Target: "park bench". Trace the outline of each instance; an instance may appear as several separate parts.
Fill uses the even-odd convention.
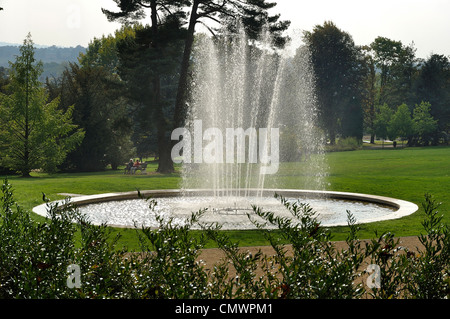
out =
[[[140,170],[142,174],[146,173],[146,169],[148,164],[146,163],[141,163],[139,166],[134,169],[134,172],[137,172],[135,171]],[[124,172],[124,174],[132,174],[133,169],[132,171],[128,166],[126,166]]]
[[[146,173],[147,163],[141,163],[136,169],[135,171],[140,170],[142,174]]]

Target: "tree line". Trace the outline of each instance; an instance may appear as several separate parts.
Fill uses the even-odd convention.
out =
[[[354,137],[360,142],[364,133],[371,135],[370,143],[374,143],[376,137],[384,139],[404,139],[411,146],[448,143],[450,123],[450,59],[444,55],[434,54],[425,60],[416,57],[414,43],[408,45],[385,37],[377,37],[371,44],[364,46],[357,46],[349,33],[341,30],[332,22],[326,22],[322,25],[316,26],[313,31],[304,32],[304,39],[311,52],[311,58],[315,74],[320,123],[327,136],[330,144],[335,144],[337,137]]]
[[[195,26],[204,24],[214,37],[220,38],[223,33],[236,32],[236,24],[241,24],[250,40],[257,41],[262,29],[267,27],[272,35],[272,47],[283,48],[289,40],[285,34],[290,22],[281,20],[279,15],[272,16],[267,12],[277,4],[263,0],[218,0],[214,1],[192,0],[116,0],[118,11],[102,10],[109,20],[122,22],[123,26],[112,35],[95,38],[91,41],[85,53],[80,54],[77,63],[70,63],[61,76],[41,83],[36,79],[42,71],[42,64],[35,61],[31,37],[25,40],[20,56],[6,69],[0,69],[0,106],[2,126],[0,130],[0,165],[28,176],[32,169],[90,171],[100,170],[111,164],[113,170],[133,156],[146,157],[152,154],[159,157],[158,171],[165,173],[175,170],[170,155],[172,144],[170,134],[173,129],[182,126],[189,100],[193,48],[196,42]],[[437,144],[445,141],[449,131],[450,63],[446,56],[434,54],[424,61],[416,57],[414,45],[379,37],[368,46],[357,46],[350,35],[330,21],[303,33],[303,40],[309,51],[314,72],[319,124],[331,145],[339,138],[353,137],[361,141],[364,133],[371,135],[371,142],[375,142],[375,137],[406,140],[411,145]],[[217,27],[210,27],[207,20],[216,22]],[[147,24],[140,22],[145,18],[149,20]],[[23,55],[31,57],[26,62]]]
[[[166,173],[175,170],[170,156],[171,144],[170,134],[173,129],[182,125],[189,97],[189,85],[196,25],[201,24],[207,25],[206,20],[214,21],[219,27],[207,27],[215,37],[224,32],[236,32],[232,24],[242,23],[249,38],[256,40],[262,28],[268,26],[273,36],[273,46],[282,46],[288,39],[281,34],[289,27],[289,22],[279,20],[280,15],[270,16],[268,10],[276,5],[265,0],[218,0],[214,1],[194,0],[116,0],[118,11],[102,10],[109,20],[122,22],[123,26],[115,35],[92,40],[85,53],[80,55],[77,63],[71,63],[59,78],[47,79],[43,85],[38,85],[35,74],[41,74],[42,65],[34,62],[34,51],[30,50],[33,62],[28,64],[29,74],[33,74],[33,87],[45,90],[45,98],[35,105],[42,110],[53,100],[59,111],[68,113],[67,121],[80,138],[62,153],[58,155],[57,168],[64,170],[91,171],[103,169],[108,165],[116,168],[134,154],[141,157],[156,153],[159,158],[158,171]],[[17,130],[3,130],[0,165],[21,172],[23,176],[29,176],[30,170],[44,167],[38,163],[27,165],[26,155],[14,154],[18,148],[28,155],[30,142],[29,133],[17,138]],[[12,76],[2,75],[1,107],[5,112],[11,110],[11,104],[4,103],[14,92]],[[11,63],[10,72],[22,66],[23,62],[19,58],[15,63]],[[19,115],[22,122],[31,120],[26,110]],[[60,140],[63,136],[44,136],[44,140]],[[142,25],[137,23],[145,17],[149,16],[148,24]],[[36,152],[35,156],[43,160],[50,158]],[[31,38],[23,46],[32,49]],[[36,133],[43,126],[35,125]],[[16,146],[12,146],[11,140],[17,141]]]

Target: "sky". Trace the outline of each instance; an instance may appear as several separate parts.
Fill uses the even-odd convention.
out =
[[[299,38],[303,30],[311,31],[314,27],[328,21],[333,21],[340,29],[349,33],[357,45],[369,45],[377,36],[383,36],[407,45],[414,42],[417,57],[426,58],[434,53],[450,56],[450,0],[308,0],[270,0],[278,4],[271,12],[281,14],[281,19],[291,21],[290,31]],[[53,45],[71,47],[79,45],[86,47],[93,38],[111,34],[121,26],[117,23],[108,22],[101,11],[101,7],[113,10],[117,7],[112,0],[0,0],[0,5],[4,10],[0,12],[0,42],[15,43],[22,43],[29,31],[35,44],[43,45]]]

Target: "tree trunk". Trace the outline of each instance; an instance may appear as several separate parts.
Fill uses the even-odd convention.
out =
[[[154,97],[154,103],[156,103],[156,112],[155,116],[157,121],[157,138],[159,158],[157,172],[164,173],[170,173],[174,171],[173,162],[171,158],[171,145],[169,140],[168,142],[167,133],[168,127],[166,118],[164,116],[163,108],[162,104],[160,100],[160,77],[156,75],[153,81]]]
[[[174,170],[173,162],[171,158],[171,145],[168,141],[167,134],[168,124],[163,112],[162,103],[160,103],[160,79],[158,75],[153,81],[154,93],[159,94],[154,97],[156,101],[157,105],[155,116],[158,122],[157,125],[157,135],[158,151],[159,155],[157,172],[162,173],[172,173]]]
[[[334,131],[335,130],[330,130],[329,133],[330,145],[335,145],[336,143],[336,135]]]
[[[30,133],[30,125],[29,98],[30,90],[29,85],[30,87],[29,80],[29,72],[31,67],[31,61],[27,58],[26,76],[25,81],[26,79],[25,98],[25,121],[24,144],[24,151],[23,166],[21,170],[22,177],[31,177],[30,174],[31,169],[30,166],[30,149],[29,145]]]
[[[167,174],[165,173],[170,173],[174,172],[174,167],[173,162],[171,156],[171,144],[167,142],[167,137],[165,133],[167,127],[166,122],[160,125],[165,127],[158,130],[158,151],[159,155],[157,172]]]
[[[195,26],[198,18],[197,13],[199,4],[199,0],[194,0],[192,8],[191,13],[187,36],[185,42],[185,46],[180,71],[180,75],[175,106],[174,118],[173,123],[174,129],[179,127],[183,125],[183,121],[185,117],[185,106],[187,98],[188,84],[187,86],[188,78],[188,73],[190,62],[191,53],[194,40]]]
[[[152,79],[153,99],[154,106],[156,107],[157,131],[157,138],[159,157],[158,166],[157,171],[161,173],[170,173],[174,171],[173,163],[170,156],[170,149],[166,139],[166,133],[167,127],[166,120],[164,117],[163,106],[161,102],[161,82],[159,74],[155,74],[154,78]],[[158,48],[158,44],[156,40],[158,36],[157,5],[156,0],[151,1],[152,41],[152,48],[156,49]]]
[[[30,157],[28,145],[28,137],[26,137],[25,142],[25,146],[24,157],[23,166],[21,169],[22,177],[31,177],[30,172],[31,172],[29,160]]]

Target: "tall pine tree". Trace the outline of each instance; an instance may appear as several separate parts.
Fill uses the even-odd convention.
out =
[[[136,21],[145,17],[145,10],[150,8],[150,31],[148,34],[148,38],[143,41],[146,48],[152,52],[153,56],[157,59],[162,56],[161,48],[163,42],[168,41],[160,33],[161,25],[166,21],[170,22],[179,21],[184,17],[184,12],[181,10],[183,6],[189,5],[189,1],[181,0],[115,0],[119,8],[119,12],[114,12],[107,10],[101,9],[110,21],[118,21],[125,23],[132,21]],[[148,83],[148,88],[151,92],[151,107],[157,120],[157,132],[159,163],[157,171],[163,173],[168,173],[174,170],[173,163],[170,156],[170,135],[167,131],[172,128],[170,124],[164,116],[163,103],[161,91],[161,76],[160,68],[154,68],[151,73],[151,77],[142,83]],[[164,16],[171,17],[165,20]]]
[[[200,22],[213,32],[212,28],[208,26],[207,19],[220,24],[228,24],[231,19],[242,20],[249,35],[255,37],[264,25],[269,25],[269,29],[274,35],[275,45],[282,46],[286,40],[282,35],[289,25],[286,21],[280,23],[278,15],[269,17],[267,10],[275,6],[275,3],[269,3],[265,0],[207,0],[191,0],[113,0],[118,4],[119,12],[103,11],[110,20],[128,21],[142,19],[145,15],[145,9],[150,8],[152,38],[150,45],[155,51],[160,48],[162,38],[159,33],[161,27],[160,22],[173,20],[174,15],[178,21],[187,22],[187,31],[184,40],[184,47],[179,69],[178,82],[171,129],[184,125],[184,121],[186,110],[186,104],[189,93],[189,71],[196,27]],[[158,171],[164,172],[173,171],[173,164],[169,158],[171,142],[170,138],[163,140],[163,132],[169,123],[162,122],[161,127],[158,131],[158,143],[161,147],[161,151]],[[153,105],[161,105],[161,74],[153,75],[152,87],[154,100]],[[190,17],[186,19],[185,12],[188,8]],[[172,17],[172,19],[157,18],[161,16]]]

